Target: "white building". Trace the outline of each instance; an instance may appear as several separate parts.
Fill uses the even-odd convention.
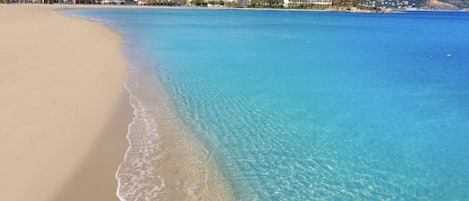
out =
[[[284,0],[284,6],[287,7],[290,5],[310,5],[327,6],[331,6],[332,4],[332,0]]]

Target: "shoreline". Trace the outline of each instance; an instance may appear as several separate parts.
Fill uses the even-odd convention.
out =
[[[149,76],[155,74],[154,70],[147,64],[130,61],[131,65],[126,86],[130,94],[130,102],[134,110],[134,118],[129,127],[127,138],[130,144],[126,152],[125,157],[116,174],[119,188],[117,194],[121,200],[159,200],[163,201],[184,200],[222,200],[229,201],[236,200],[230,184],[226,181],[215,161],[211,154],[206,149],[201,141],[187,128],[178,115],[166,90],[162,85],[157,77]]]
[[[0,33],[0,88],[4,93],[0,102],[1,113],[0,118],[0,170],[2,199],[15,201],[38,200],[117,200],[115,172],[127,147],[125,136],[132,114],[129,109],[128,98],[123,86],[128,65],[122,55],[122,37],[101,24],[61,14],[57,10],[67,7],[59,5],[28,5],[0,5],[0,25],[3,29]]]
[[[142,70],[125,51],[124,44],[125,39],[114,30],[98,22],[64,14],[59,10],[68,9],[83,9],[104,8],[100,6],[44,5],[20,4],[22,5],[0,5],[0,25],[8,30],[1,33],[0,46],[0,64],[8,68],[0,68],[4,76],[0,75],[0,89],[11,87],[6,92],[20,91],[20,93],[1,102],[0,109],[8,107],[1,117],[3,123],[0,128],[0,163],[3,167],[0,174],[3,179],[0,186],[6,192],[1,199],[16,201],[36,200],[40,201],[111,200],[134,199],[130,197],[124,198],[119,192],[124,188],[120,172],[122,167],[126,165],[127,155],[135,142],[130,140],[132,134],[130,130],[138,117],[137,109],[132,104],[131,90],[124,89],[124,85],[131,76],[129,65],[136,64],[133,69]],[[146,164],[159,170],[140,179],[151,181],[150,187],[160,185],[162,189],[157,200],[235,200],[231,187],[219,170],[211,155],[200,142],[178,118],[169,98],[157,78],[145,75],[146,70],[142,76],[138,75],[139,86],[146,85],[146,90],[139,90],[139,101],[148,98],[149,103],[157,103],[162,109],[154,113],[157,117],[154,123],[158,126],[157,140],[159,144],[156,151],[164,150],[163,155],[153,155],[160,161],[151,161]],[[8,119],[11,115],[17,116],[16,122]],[[15,74],[17,79],[8,79],[11,73]],[[34,121],[27,118],[32,115],[37,116]],[[16,108],[25,108],[19,115]],[[30,64],[39,69],[28,69]],[[15,58],[10,67],[9,58]],[[17,81],[25,84],[15,87]],[[105,8],[115,9],[114,5]]]
[[[227,201],[236,200],[232,186],[223,175],[210,152],[206,149],[204,145],[180,118],[166,89],[162,84],[154,68],[156,64],[150,61],[148,55],[141,49],[137,41],[124,40],[124,47],[125,57],[130,65],[127,73],[126,88],[129,93],[131,104],[134,110],[134,118],[129,127],[129,132],[127,136],[129,143],[128,149],[116,175],[119,183],[118,196],[123,200],[141,200],[145,199],[156,200],[223,200]],[[142,193],[148,197],[140,197]]]

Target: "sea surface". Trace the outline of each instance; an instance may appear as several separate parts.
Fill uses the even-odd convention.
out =
[[[136,10],[71,10],[66,13],[100,21],[122,34],[126,42],[126,51],[139,55],[139,61],[132,64],[144,63],[154,71],[150,76],[158,79],[167,91],[179,118],[202,143],[231,187],[237,199],[242,201],[269,200],[469,200],[469,13],[443,12],[411,12],[403,14],[374,14],[284,11],[137,9]],[[152,188],[154,193],[136,192],[144,196],[135,200],[157,200],[159,188]],[[122,194],[131,192],[120,188]],[[168,150],[159,150],[155,155]]]

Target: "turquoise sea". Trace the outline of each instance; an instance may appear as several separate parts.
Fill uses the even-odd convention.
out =
[[[469,13],[443,12],[411,12],[403,14],[373,14],[283,11],[119,9],[115,10],[70,10],[65,13],[100,21],[124,36],[126,51],[139,56],[138,61],[131,64],[137,67],[143,63],[155,72],[151,76],[159,79],[168,93],[180,119],[204,145],[235,193],[236,199],[245,201],[266,200],[469,200]],[[152,188],[153,193],[141,192],[138,199],[129,195],[127,200],[157,200],[159,188]]]

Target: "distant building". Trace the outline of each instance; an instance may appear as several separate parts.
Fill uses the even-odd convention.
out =
[[[251,3],[250,0],[237,0],[237,6],[242,7],[246,7]]]
[[[416,4],[417,3],[406,0],[375,0],[375,7],[381,8],[385,8],[402,9],[406,9],[415,8],[416,6]]]
[[[75,2],[71,0],[4,0],[3,2],[8,3],[17,3],[21,4],[25,3],[44,4],[72,4]],[[0,0],[1,3],[2,1],[3,0]]]
[[[332,4],[332,0],[284,0],[284,5],[285,7],[292,6],[309,5],[327,6],[331,6]]]
[[[139,0],[135,2],[137,2],[137,5],[145,5],[162,6],[180,6],[185,5],[190,3],[190,0],[188,0],[186,3],[186,0]],[[109,0],[107,1],[111,1],[113,0]]]

